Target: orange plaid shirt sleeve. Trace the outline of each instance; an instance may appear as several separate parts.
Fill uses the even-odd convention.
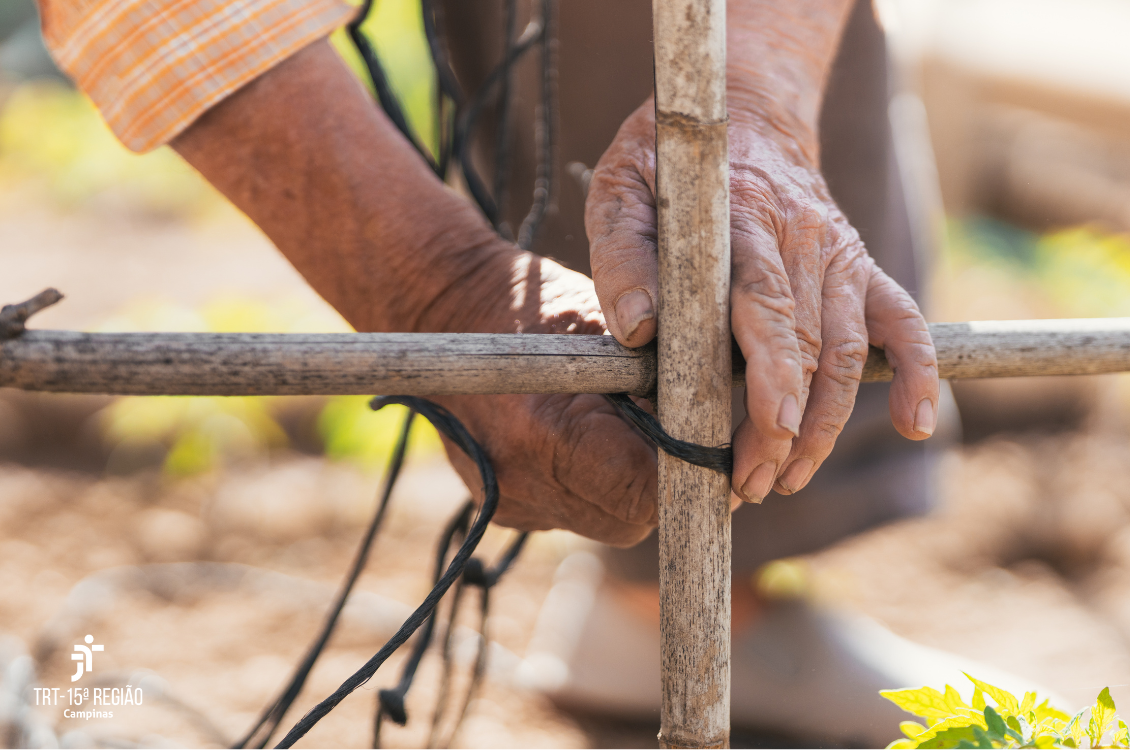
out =
[[[212,106],[286,58],[345,23],[356,9],[342,0],[39,0],[44,39],[56,62],[94,102],[111,129],[130,150],[145,152],[170,141]]]

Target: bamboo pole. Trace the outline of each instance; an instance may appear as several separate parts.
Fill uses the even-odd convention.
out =
[[[676,438],[713,447],[730,441],[731,336],[729,322],[730,261],[729,244],[729,176],[725,79],[725,0],[653,0],[659,277],[658,324],[658,415],[665,429]],[[661,453],[659,457],[659,527],[661,634],[661,747],[725,747],[729,745],[730,705],[730,478]]]
[[[640,396],[654,395],[656,388],[656,348],[625,349],[608,336],[487,334],[90,334],[56,331],[29,331],[10,341],[0,341],[0,386],[42,391],[134,395],[311,395],[370,394],[433,395],[512,393],[629,393]],[[930,330],[937,349],[940,377],[948,379],[1097,374],[1130,371],[1130,318],[994,321],[930,324]],[[890,381],[892,373],[881,350],[872,349],[863,372],[863,382]],[[744,385],[744,361],[734,348],[731,384]]]
[[[655,350],[628,350],[609,336],[490,334],[88,334],[34,330],[12,341],[0,343],[0,386],[49,391],[151,395],[334,395],[351,394],[445,395],[460,394],[625,392],[646,393],[655,388]]]

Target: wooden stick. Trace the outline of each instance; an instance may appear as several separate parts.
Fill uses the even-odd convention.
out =
[[[30,331],[13,340],[0,343],[0,386],[42,391],[146,395],[305,395],[372,394],[435,395],[507,393],[630,393],[643,396],[656,393],[656,348],[626,349],[607,336],[485,334],[88,334],[52,331]],[[1080,375],[1130,371],[1130,318],[931,323],[942,378],[954,379],[1048,375]],[[864,369],[864,382],[890,380],[892,373],[881,351],[873,349]],[[745,363],[734,349],[732,384],[743,386]]]
[[[940,377],[947,379],[1099,374],[1130,370],[1130,318],[1101,318],[1015,321],[991,321],[931,324],[929,328],[938,354]],[[872,349],[864,370],[864,382],[891,380],[891,370],[880,350]]]
[[[0,310],[0,341],[4,341],[18,336],[25,331],[25,323],[33,315],[42,310],[55,304],[63,299],[63,295],[54,288],[48,288],[23,303],[4,305]]]
[[[658,416],[665,429],[676,438],[713,447],[730,441],[731,336],[729,322],[730,260],[728,139],[725,88],[725,0],[653,0],[654,27],[659,284],[658,355]],[[659,460],[659,570],[661,621],[661,747],[727,747],[730,727],[730,478],[661,453]]]
[[[444,395],[456,394],[628,392],[645,394],[655,389],[655,349],[627,350],[609,336],[457,334],[94,334],[36,331],[0,345],[0,386],[47,391],[153,395],[326,395],[355,394]]]

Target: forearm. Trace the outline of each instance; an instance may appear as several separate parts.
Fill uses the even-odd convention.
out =
[[[172,143],[173,147],[262,229],[314,288],[359,330],[388,331],[478,330],[498,327],[490,317],[512,305],[513,278],[530,259],[500,239],[468,202],[444,187],[381,112],[325,41],[307,48],[217,105]],[[452,295],[455,285],[476,289],[476,295]],[[463,297],[477,300],[473,308],[459,303]]]
[[[727,7],[727,28],[728,108],[732,122],[780,132],[802,149],[805,158],[815,165],[817,150],[817,125],[825,86],[853,0],[729,0]]]

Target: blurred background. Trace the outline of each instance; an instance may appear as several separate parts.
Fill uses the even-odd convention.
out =
[[[402,413],[368,411],[365,398],[109,398],[0,391],[0,745],[131,746],[214,745],[232,741],[275,694],[310,638],[363,529]],[[889,36],[900,92],[891,110],[905,179],[917,187],[914,209],[936,225],[936,243],[923,250],[934,272],[925,307],[929,321],[1130,316],[1130,75],[1130,5],[1121,0],[879,0],[875,7]],[[977,658],[1039,681],[1081,706],[1108,684],[1120,703],[1130,696],[1130,377],[1105,376],[954,383],[965,440],[943,463],[943,507],[932,517],[893,524],[812,556],[770,564],[761,586],[770,596],[805,597],[865,613],[913,640]],[[18,302],[51,285],[67,298],[33,320],[36,327],[99,331],[348,331],[346,323],[314,293],[250,223],[166,148],[138,157],[118,145],[87,100],[57,72],[42,44],[32,0],[0,1],[0,303]],[[427,589],[433,540],[466,495],[431,430],[418,425],[390,521],[360,587],[371,598],[343,626],[296,708],[336,687]],[[502,667],[472,704],[456,745],[553,747],[654,744],[654,730],[613,727],[563,713],[504,674],[525,653],[539,608],[561,560],[589,549],[578,537],[540,533],[496,595],[491,629]],[[88,631],[106,645],[105,672],[142,680],[159,700],[101,723],[63,719],[59,708],[21,709],[21,684],[68,685],[70,644]],[[431,142],[432,77],[415,0],[381,0],[368,27],[398,93],[424,142]],[[375,689],[393,682],[395,661],[310,736],[314,745],[366,744]],[[158,562],[242,565],[238,583],[127,581],[121,573]],[[438,689],[438,661],[429,656],[413,699],[425,716]],[[387,735],[391,744],[423,745],[425,729],[412,723]],[[502,549],[513,533],[497,528],[484,542],[487,551]],[[347,61],[357,64],[347,43],[335,40]]]

